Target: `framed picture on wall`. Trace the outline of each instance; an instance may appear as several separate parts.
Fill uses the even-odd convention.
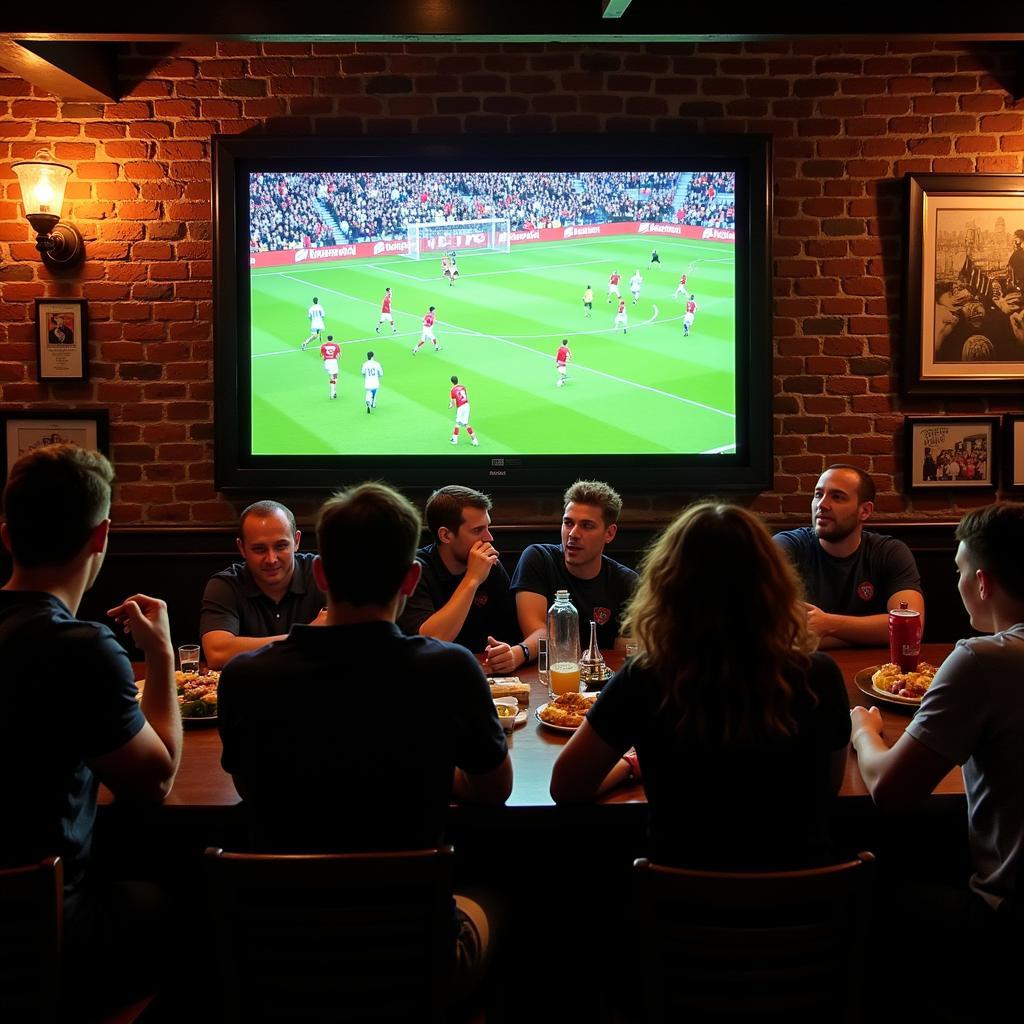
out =
[[[990,489],[996,487],[998,477],[997,462],[1000,420],[999,416],[906,416],[904,422],[905,459],[904,466],[906,491]]]
[[[1024,490],[1024,415],[1010,415],[1006,417],[1005,446],[1006,453],[1003,486],[1007,489]]]
[[[909,175],[904,315],[904,363],[900,389],[907,395],[1008,394],[1024,388],[1024,176],[975,174],[948,175]]]
[[[37,380],[42,381],[84,381],[88,379],[87,302],[82,299],[36,299]]]
[[[3,445],[0,449],[0,480],[6,480],[9,467],[29,450],[49,444],[67,443],[98,450],[109,455],[109,414],[106,408],[82,410],[4,410],[0,411],[0,425],[3,431]]]

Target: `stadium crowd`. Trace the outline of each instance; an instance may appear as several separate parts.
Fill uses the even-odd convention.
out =
[[[251,185],[251,249],[258,251],[405,237],[407,224],[449,222],[508,217],[512,231],[620,221],[676,221],[684,224],[723,227],[734,227],[734,206],[722,200],[734,186],[731,173],[696,174],[688,185],[686,206],[675,207],[680,175],[668,172],[599,172],[542,174],[518,172],[434,173],[322,173],[304,176],[276,173],[256,174]]]

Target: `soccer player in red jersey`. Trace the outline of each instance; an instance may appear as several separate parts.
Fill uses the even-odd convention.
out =
[[[562,388],[567,378],[567,364],[571,359],[571,353],[567,339],[564,338],[556,354],[556,366],[558,374],[558,379],[557,386]]]
[[[613,293],[616,297],[621,299],[621,295],[619,289],[619,284],[622,276],[616,271],[610,275],[608,286],[608,296],[607,300],[610,304]]]
[[[628,320],[626,309],[625,299],[620,298],[618,309],[615,319],[615,327],[621,326],[625,334],[627,330]]]
[[[391,323],[393,333],[397,333],[397,329],[391,309],[392,299],[391,287],[386,287],[384,295],[382,299],[380,317],[375,332],[379,334],[381,325],[386,321]]]
[[[677,296],[681,293],[686,294],[686,290],[687,274],[682,274],[678,285],[673,297]]]
[[[686,309],[683,322],[684,330],[684,337],[688,336],[690,328],[693,324],[698,307],[692,293],[686,303]]]
[[[452,385],[450,392],[449,410],[454,406],[456,410],[454,430],[450,441],[451,445],[457,445],[460,426],[465,426],[473,446],[478,446],[479,442],[470,423],[470,407],[466,388],[459,384],[458,377],[454,375],[450,378]]]
[[[433,345],[434,351],[440,351],[440,347],[437,343],[433,329],[436,318],[434,306],[430,306],[423,319],[422,335],[419,342],[412,351],[414,355],[429,340]]]
[[[333,336],[328,335],[326,341],[320,346],[320,352],[325,372],[328,374],[330,383],[330,398],[335,400],[337,396],[336,387],[341,352],[340,345],[334,342]]]

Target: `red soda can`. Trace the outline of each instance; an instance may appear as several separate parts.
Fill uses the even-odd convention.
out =
[[[889,617],[890,662],[898,665],[901,672],[914,672],[919,664],[922,627],[920,612],[909,609],[907,602],[901,602],[899,609],[890,610]]]

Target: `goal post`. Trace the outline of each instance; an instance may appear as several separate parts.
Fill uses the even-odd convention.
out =
[[[477,220],[425,223],[408,223],[407,228],[407,248],[405,254],[409,259],[418,260],[435,256],[439,257],[453,249],[457,252],[470,251],[490,251],[506,253],[510,251],[509,218],[490,218]]]

